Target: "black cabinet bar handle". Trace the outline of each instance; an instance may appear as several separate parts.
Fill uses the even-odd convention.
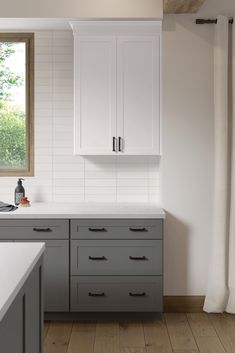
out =
[[[33,228],[33,231],[38,232],[51,232],[53,231],[49,228]]]
[[[107,260],[105,256],[96,257],[90,256],[89,255],[89,260]]]
[[[147,232],[148,231],[145,227],[141,228],[134,228],[130,227],[129,230],[133,232]]]
[[[134,293],[130,292],[129,295],[129,296],[134,297],[145,297],[146,295],[146,293],[145,292],[141,293]]]
[[[106,232],[107,231],[106,228],[89,228],[89,231],[94,232]]]
[[[133,256],[129,256],[129,259],[132,260],[147,260],[147,257],[145,256],[137,257]]]
[[[113,137],[113,152],[116,152],[116,137]]]
[[[118,151],[121,152],[122,152],[122,148],[121,143],[122,141],[121,137],[118,137]]]
[[[105,295],[105,293],[104,292],[100,293],[93,293],[89,292],[88,295],[91,297],[104,297]]]

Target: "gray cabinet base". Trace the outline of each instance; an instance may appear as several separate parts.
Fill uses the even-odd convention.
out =
[[[43,348],[42,336],[43,328],[42,293],[42,265],[40,260],[13,302],[0,323],[0,353],[43,353]]]
[[[62,313],[64,312],[58,313],[50,313],[44,313],[45,320],[52,321],[124,321],[147,320],[159,320],[162,318],[162,314],[157,312],[84,312]]]

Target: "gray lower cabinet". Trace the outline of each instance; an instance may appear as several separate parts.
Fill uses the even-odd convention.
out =
[[[42,335],[43,331],[43,320],[42,297],[42,260],[40,259],[24,285],[20,290],[17,296],[0,323],[0,353],[43,353]]]
[[[71,239],[84,239],[89,240],[102,239],[106,240],[117,239],[162,239],[163,233],[163,222],[161,219],[155,220],[157,219],[92,219],[80,220],[73,219],[71,222]]]
[[[163,221],[160,219],[114,219],[104,220],[106,219],[91,220],[87,220],[71,220],[71,233],[70,250],[71,256],[70,260],[71,266],[71,312],[163,312]]]
[[[162,312],[163,308],[162,300],[163,296],[163,219],[74,219],[70,220],[60,219],[26,219],[24,220],[0,220],[0,241],[44,241],[46,245],[44,257],[44,311],[49,312],[109,311],[113,312],[117,311]]]
[[[45,242],[46,249],[44,255],[44,311],[49,312],[69,312],[69,220],[47,220],[38,219],[40,220],[0,220],[0,241],[34,242],[40,241]]]
[[[44,310],[47,312],[69,312],[69,246],[68,241],[64,240],[46,240],[45,243],[46,246],[44,258],[44,265],[45,269],[44,274]]]
[[[146,275],[162,275],[162,240],[80,240],[71,240],[71,271],[72,275]]]
[[[24,239],[35,240],[33,239],[41,240],[48,239],[46,240],[59,239],[69,239],[69,220],[58,219],[37,219],[33,220],[31,219],[27,219],[15,220],[17,219],[9,220],[4,220],[0,219],[0,239],[12,239],[19,240]]]
[[[80,276],[73,276],[71,280],[71,311],[106,312],[117,312],[162,312],[162,276],[138,276],[134,277],[124,276],[98,276],[94,277]]]

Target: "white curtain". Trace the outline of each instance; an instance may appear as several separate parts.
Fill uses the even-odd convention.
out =
[[[215,174],[214,197],[214,222],[211,265],[208,281],[208,287],[204,307],[205,312],[215,312],[220,313],[226,311],[230,313],[235,313],[235,109],[231,109],[233,101],[235,105],[235,23],[230,30],[229,18],[223,16],[218,16],[218,20],[215,26],[214,69],[214,101],[215,115],[214,119],[215,127]]]

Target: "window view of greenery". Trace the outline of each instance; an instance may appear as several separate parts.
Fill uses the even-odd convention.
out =
[[[25,169],[27,164],[26,157],[26,44],[23,42],[14,42],[0,41],[0,170],[13,169]]]

